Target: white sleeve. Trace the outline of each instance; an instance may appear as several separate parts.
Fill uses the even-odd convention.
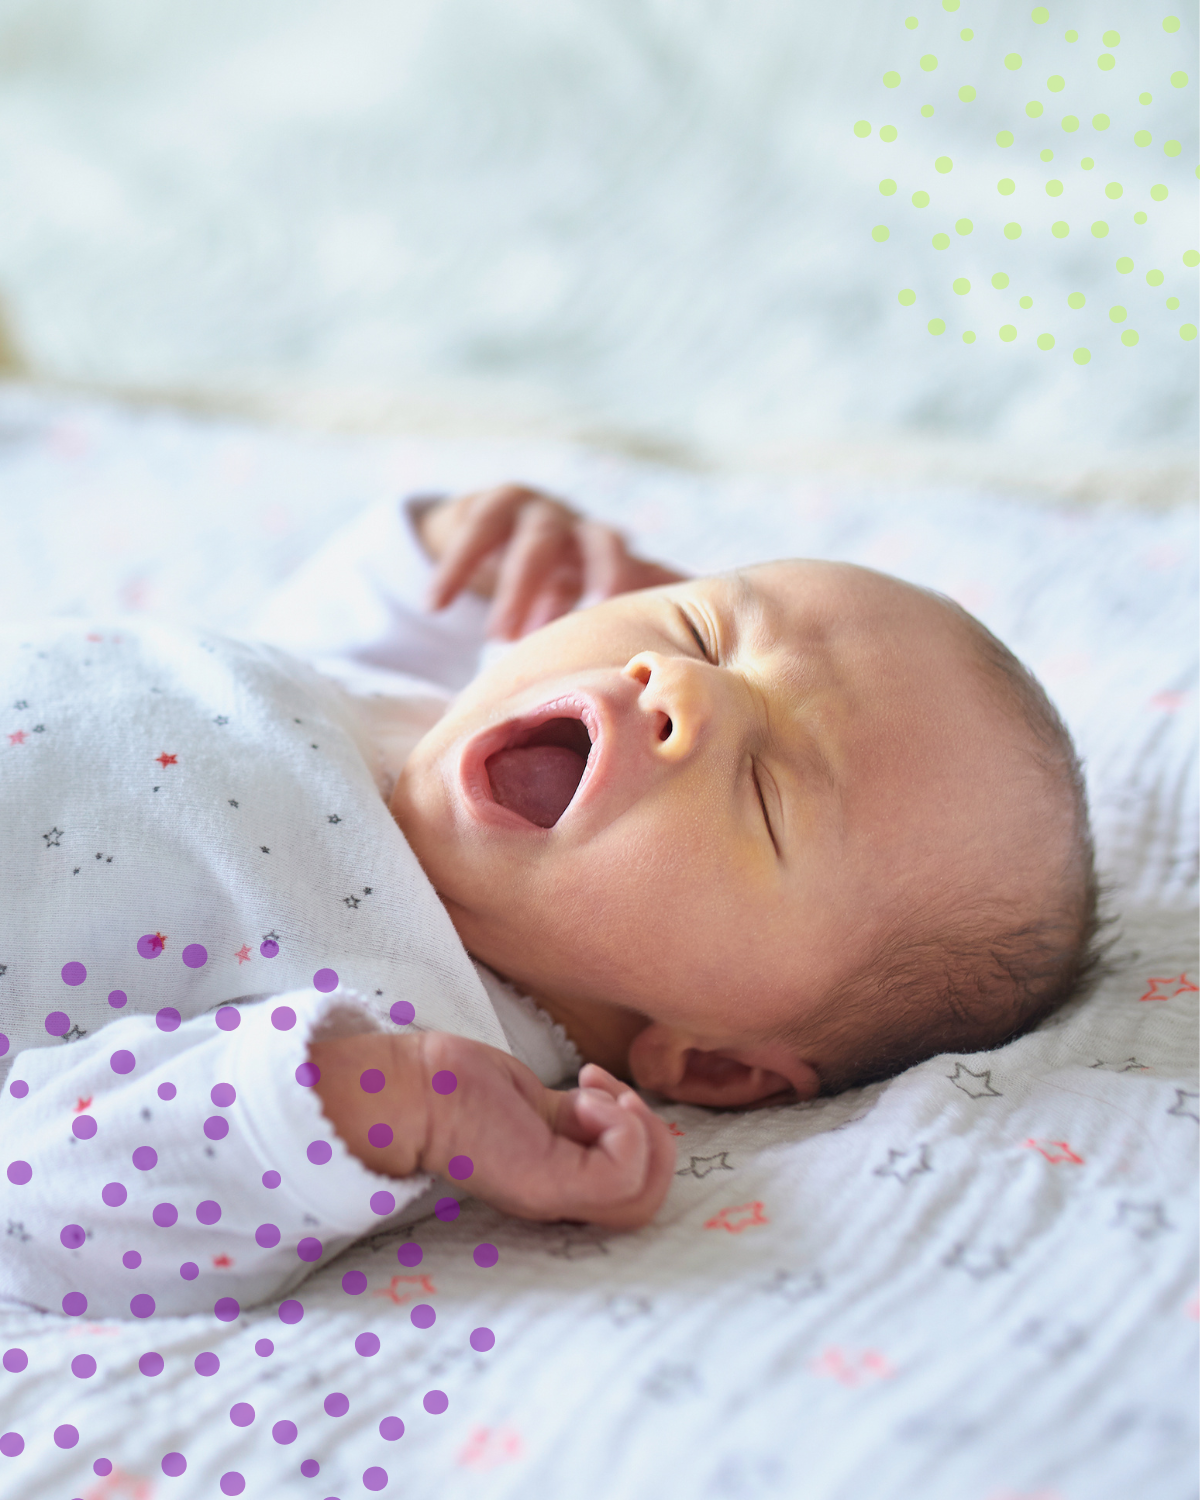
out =
[[[428,1175],[397,1179],[375,1174],[350,1154],[321,1110],[319,1097],[305,1081],[308,1043],[316,1038],[383,1029],[355,995],[302,990],[200,1016],[167,1033],[152,1015],[111,1022],[69,1050],[30,1048],[16,1057],[0,1109],[0,1131],[7,1171],[0,1183],[0,1216],[10,1225],[0,1266],[0,1305],[75,1315],[133,1317],[206,1312],[228,1321],[243,1307],[281,1296],[364,1233],[402,1222],[402,1212],[431,1185]]]
[[[424,600],[435,569],[415,536],[412,511],[435,496],[414,496],[373,506],[340,531],[267,597],[240,635],[273,644],[319,668],[340,661],[402,674],[458,691],[475,675],[484,644],[488,603],[466,590],[436,615],[426,609]]]

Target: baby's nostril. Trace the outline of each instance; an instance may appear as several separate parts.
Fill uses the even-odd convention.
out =
[[[667,716],[663,725],[660,730],[659,737],[660,741],[664,741],[668,739],[672,732],[672,720]]]

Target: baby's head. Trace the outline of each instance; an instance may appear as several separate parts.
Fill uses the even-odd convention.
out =
[[[1083,784],[1068,733],[1037,683],[984,627],[946,598],[874,571],[843,563],[787,560],[620,596],[562,618],[522,639],[469,686],[417,747],[399,778],[390,806],[471,953],[532,995],[559,1020],[587,1056],[674,1100],[722,1106],[746,1105],[789,1088],[807,1098],[896,1072],[938,1052],[981,1050],[1022,1032],[1063,1002],[1094,962],[1096,890]]]

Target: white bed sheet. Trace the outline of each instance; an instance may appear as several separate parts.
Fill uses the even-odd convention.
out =
[[[566,448],[361,438],[333,440],[9,391],[0,394],[0,614],[149,608],[161,616],[238,629],[266,591],[340,523],[385,494],[517,477],[551,486],[629,529],[643,550],[700,570],[789,553],[847,558],[941,588],[973,610],[1039,672],[1086,756],[1100,858],[1120,923],[1114,975],[1035,1034],[988,1055],[938,1057],[891,1082],[804,1105],[731,1115],[674,1105],[663,1112],[679,1133],[679,1176],[655,1225],[634,1235],[522,1223],[470,1202],[456,1222],[419,1224],[420,1267],[397,1263],[398,1236],[362,1242],[304,1287],[304,1320],[285,1325],[268,1305],[226,1326],[204,1317],[104,1324],[8,1315],[0,1345],[27,1351],[26,1369],[0,1372],[0,1428],[23,1434],[24,1452],[0,1459],[0,1495],[27,1500],[220,1496],[222,1475],[240,1473],[246,1497],[360,1496],[386,1472],[383,1494],[412,1496],[775,1497],[815,1500],[1190,1500],[1196,1481],[1196,888],[1196,524],[1193,514],[1053,510],[941,492],[906,497],[792,481],[699,477]],[[433,1327],[415,1328],[408,1313],[420,1301],[437,1309]],[[349,1296],[340,1281],[351,1268],[366,1272],[368,1291]],[[498,1247],[498,1265],[481,1269],[471,1253],[483,1241]],[[165,1358],[161,1375],[141,1375],[137,1360],[150,1349]],[[492,1329],[496,1346],[481,1354],[468,1341],[475,1328]],[[99,1365],[91,1380],[69,1373],[83,1351]],[[201,1350],[220,1356],[216,1375],[195,1373]],[[355,1352],[361,1331],[379,1336],[377,1356]],[[389,1414],[406,1424],[398,1442],[379,1435]],[[251,1426],[230,1422],[235,1402],[255,1407]],[[422,1407],[430,1389],[449,1397],[440,1416]],[[162,1471],[168,1452],[187,1458],[178,1478]],[[278,1421],[296,1424],[293,1443],[271,1437]],[[62,1449],[53,1434],[69,1423],[79,1441]],[[333,1392],[349,1398],[344,1416],[324,1409]]]

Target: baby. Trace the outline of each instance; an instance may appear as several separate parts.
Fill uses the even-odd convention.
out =
[[[493,633],[521,637],[462,691],[403,764],[388,805],[468,950],[556,1019],[588,1061],[573,1092],[547,1090],[521,1062],[481,1043],[446,1034],[351,1036],[312,1045],[324,1111],[353,1154],[398,1177],[469,1155],[475,1194],[517,1215],[632,1227],[650,1220],[668,1189],[675,1157],[667,1127],[621,1079],[670,1100],[730,1109],[781,1096],[808,1099],[893,1074],[939,1052],[989,1049],[1029,1029],[1063,1002],[1094,967],[1097,891],[1083,782],[1067,730],[1036,681],[978,621],[945,597],[857,565],[793,559],[694,580],[629,555],[619,537],[536,490],[507,486],[426,505],[416,521],[423,546],[438,566],[431,603],[440,608],[465,587],[493,599]],[[397,1132],[384,1159],[366,1137],[384,1102]],[[366,1065],[383,1067],[386,1096],[367,1100],[357,1082]],[[442,1069],[466,1086],[445,1100],[429,1084]],[[583,592],[604,602],[568,613]]]

